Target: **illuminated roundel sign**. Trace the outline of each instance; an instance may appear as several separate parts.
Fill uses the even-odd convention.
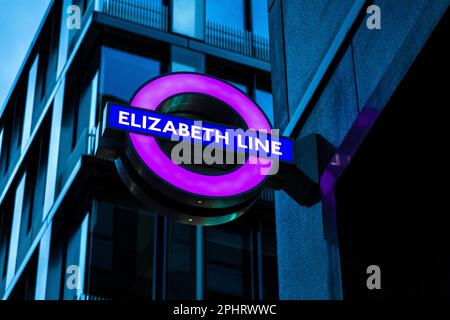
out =
[[[292,142],[289,138],[279,137],[272,134],[272,128],[267,118],[258,105],[238,89],[231,85],[213,77],[195,73],[174,73],[155,78],[142,86],[131,99],[129,107],[108,102],[107,111],[107,128],[125,131],[121,156],[116,161],[119,173],[133,194],[156,211],[170,216],[182,222],[200,225],[208,225],[221,223],[232,220],[247,210],[253,203],[277,160],[293,162]],[[173,160],[168,149],[163,147],[163,140],[173,140],[174,135],[195,144],[218,146],[228,152],[245,154],[245,158],[240,164],[219,170],[211,170],[206,166],[189,167],[181,165]]]

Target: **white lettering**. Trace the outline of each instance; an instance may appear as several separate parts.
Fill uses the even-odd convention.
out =
[[[243,138],[246,139],[241,135],[239,134],[237,137],[237,144],[238,148],[245,149],[249,148],[246,146],[244,140],[243,142]]]
[[[161,120],[161,119],[148,116],[149,121],[150,120],[154,122],[149,126],[151,127],[148,127],[149,130],[158,131],[160,132],[161,130],[160,128],[156,128],[156,126]]]
[[[205,132],[205,140],[207,141],[211,141],[211,139],[212,133],[216,130],[209,128],[202,128]]]
[[[271,143],[272,147],[272,154],[281,155],[283,154],[280,152],[281,142],[277,141],[273,141],[272,139]]]
[[[172,134],[176,135],[177,133],[174,126],[173,122],[169,120],[166,124],[163,130],[164,133],[171,130]]]
[[[137,116],[133,113],[131,115],[131,125],[132,127],[141,128],[141,125],[136,123],[135,121],[136,121],[135,117]]]
[[[269,152],[269,142],[266,138],[263,143],[260,139],[256,138],[255,139],[255,147],[256,151],[260,151],[260,149],[261,147],[266,154]]]
[[[201,132],[202,128],[198,126],[192,126],[191,129],[191,136],[194,140],[195,139],[201,140],[202,138]]]
[[[189,135],[189,127],[188,125],[184,123],[180,123],[179,126],[179,135],[183,137],[188,137]]]
[[[216,130],[215,135],[215,142],[218,143],[219,143],[219,140],[224,140],[224,142],[227,146],[229,143],[229,137],[228,132],[224,132],[226,133],[223,135],[221,135],[219,130]]]
[[[129,120],[128,119],[129,113],[124,111],[119,111],[119,123],[125,125],[129,125],[129,123],[125,121]]]

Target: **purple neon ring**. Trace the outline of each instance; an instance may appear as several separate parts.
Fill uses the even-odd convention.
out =
[[[160,148],[154,137],[132,133],[128,133],[132,144],[139,156],[148,167],[152,171],[159,177],[170,184],[187,192],[206,197],[219,197],[234,196],[248,192],[264,181],[265,177],[261,172],[271,170],[272,160],[253,159],[252,163],[249,163],[252,156],[236,170],[222,175],[204,175],[190,171],[174,163]],[[271,127],[265,116],[256,104],[239,90],[230,85],[219,80],[205,75],[189,73],[176,73],[157,78],[143,86],[135,95],[131,102],[132,106],[151,110],[155,110],[163,101],[172,96],[184,93],[198,93],[211,96],[224,102],[235,110],[241,117],[250,129],[271,131]]]

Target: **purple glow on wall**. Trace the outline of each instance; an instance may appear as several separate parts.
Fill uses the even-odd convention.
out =
[[[365,107],[355,121],[341,144],[324,171],[320,180],[321,194],[324,199],[328,194],[333,192],[336,183],[349,164],[351,159],[354,155],[379,116],[380,112],[369,107]]]
[[[130,133],[129,137],[137,153],[151,171],[165,181],[178,188],[194,194],[210,197],[222,197],[239,195],[256,187],[266,178],[261,172],[268,172],[272,165],[272,161],[257,159],[251,156],[243,165],[236,170],[222,175],[204,175],[190,171],[174,163],[159,147],[154,137]],[[131,106],[152,110],[156,109],[163,101],[172,96],[184,93],[196,93],[205,94],[220,100],[232,107],[241,117],[250,129],[271,131],[271,127],[262,111],[244,94],[232,86],[219,80],[204,75],[187,73],[177,73],[158,78],[142,87],[131,101]]]

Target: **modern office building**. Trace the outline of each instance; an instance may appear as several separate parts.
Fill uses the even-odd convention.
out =
[[[205,228],[176,223],[141,205],[123,184],[112,161],[95,157],[103,111],[106,101],[127,103],[133,94],[143,83],[160,74],[177,71],[192,71],[206,73],[230,82],[244,91],[261,105],[269,118],[273,119],[268,36],[268,13],[266,0],[169,0],[108,0],[86,1],[56,0],[51,2],[13,86],[0,111],[0,213],[1,220],[0,243],[0,298],[7,299],[213,299],[225,298],[278,299],[278,290],[273,192],[265,189],[251,210],[242,217],[228,224]]]
[[[55,1],[51,3],[0,114],[0,297],[4,299],[219,299],[223,298],[272,299],[325,299],[448,298],[450,294],[450,234],[444,217],[450,210],[445,183],[450,179],[445,154],[450,145],[448,107],[449,103],[449,0],[119,0]],[[321,190],[312,206],[301,205],[286,192],[264,189],[253,207],[240,218],[219,226],[197,227],[176,223],[141,205],[124,185],[112,160],[96,157],[105,102],[127,102],[140,85],[157,75],[175,71],[194,71],[213,75],[237,86],[257,101],[280,132],[295,139],[297,167]],[[367,281],[374,269],[381,273],[381,289],[371,288]],[[81,19],[78,28],[75,8],[80,8]]]
[[[269,16],[275,124],[284,134],[295,138],[299,147],[297,165],[321,186],[321,201],[310,207],[300,206],[284,192],[277,192],[275,198],[280,299],[327,299],[450,298],[450,256],[448,252],[449,237],[447,216],[449,209],[447,182],[449,178],[446,152],[450,146],[448,107],[450,103],[449,95],[450,53],[449,47],[450,17],[449,0],[341,0],[337,1],[273,0],[269,2]],[[376,272],[380,277],[380,289],[370,289],[371,278]]]

